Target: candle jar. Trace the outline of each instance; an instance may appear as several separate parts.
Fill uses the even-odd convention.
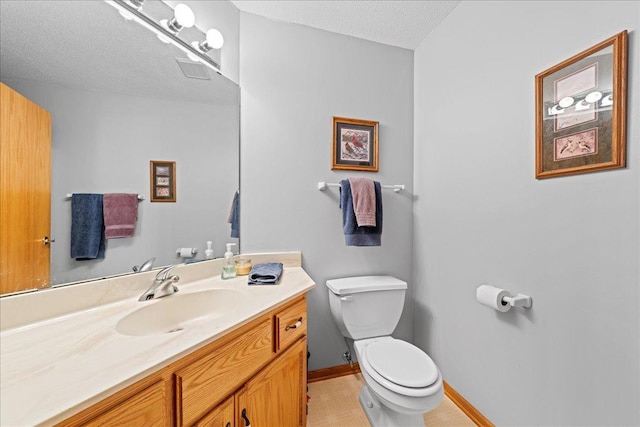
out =
[[[236,273],[238,276],[247,275],[250,273],[252,267],[251,260],[250,258],[242,257],[238,257],[235,261],[235,265]]]

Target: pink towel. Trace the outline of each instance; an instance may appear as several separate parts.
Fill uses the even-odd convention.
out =
[[[376,227],[376,202],[375,189],[373,180],[365,178],[349,178],[353,202],[353,207],[358,227],[367,226]]]
[[[138,194],[114,193],[104,194],[103,201],[103,210],[105,229],[105,235],[106,239],[133,237],[136,223],[138,206]]]

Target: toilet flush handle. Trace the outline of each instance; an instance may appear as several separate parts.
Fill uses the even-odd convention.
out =
[[[340,300],[343,301],[347,302],[352,300],[352,296],[351,295],[348,295],[340,297]]]

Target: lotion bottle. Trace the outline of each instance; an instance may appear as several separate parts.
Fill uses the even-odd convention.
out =
[[[224,257],[221,278],[226,279],[235,278],[236,276],[235,264],[234,255],[231,250],[231,246],[235,245],[235,243],[226,243],[227,250],[224,255]]]
[[[205,251],[205,259],[209,260],[214,258],[214,252],[212,248],[212,241],[207,241],[206,244],[207,244],[207,248]]]

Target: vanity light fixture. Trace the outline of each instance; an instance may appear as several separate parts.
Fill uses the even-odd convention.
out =
[[[137,8],[135,9],[140,9],[144,3],[145,0],[129,0],[129,3],[131,3],[133,7]]]
[[[155,19],[144,12],[145,0],[105,0],[106,3],[117,9],[120,14],[129,20],[133,20],[156,34],[161,41],[172,44],[184,52],[191,60],[200,62],[220,74],[220,65],[210,56],[205,54],[212,49],[220,49],[223,44],[222,34],[216,29],[209,30],[206,34],[195,25],[195,16],[192,10],[185,4],[178,4],[173,11],[173,17],[169,19]],[[196,31],[202,34],[202,40],[190,42],[183,39],[179,33],[183,28],[192,28],[191,32]]]
[[[195,16],[193,12],[187,5],[183,4],[178,4],[174,10],[174,17],[170,20],[161,20],[160,23],[162,25],[174,34],[176,34],[183,28],[191,28],[195,23]]]
[[[213,49],[219,49],[223,46],[224,40],[222,34],[216,29],[211,29],[207,31],[207,32],[203,40],[199,42],[193,42],[192,45],[194,45],[203,52],[207,52]]]

